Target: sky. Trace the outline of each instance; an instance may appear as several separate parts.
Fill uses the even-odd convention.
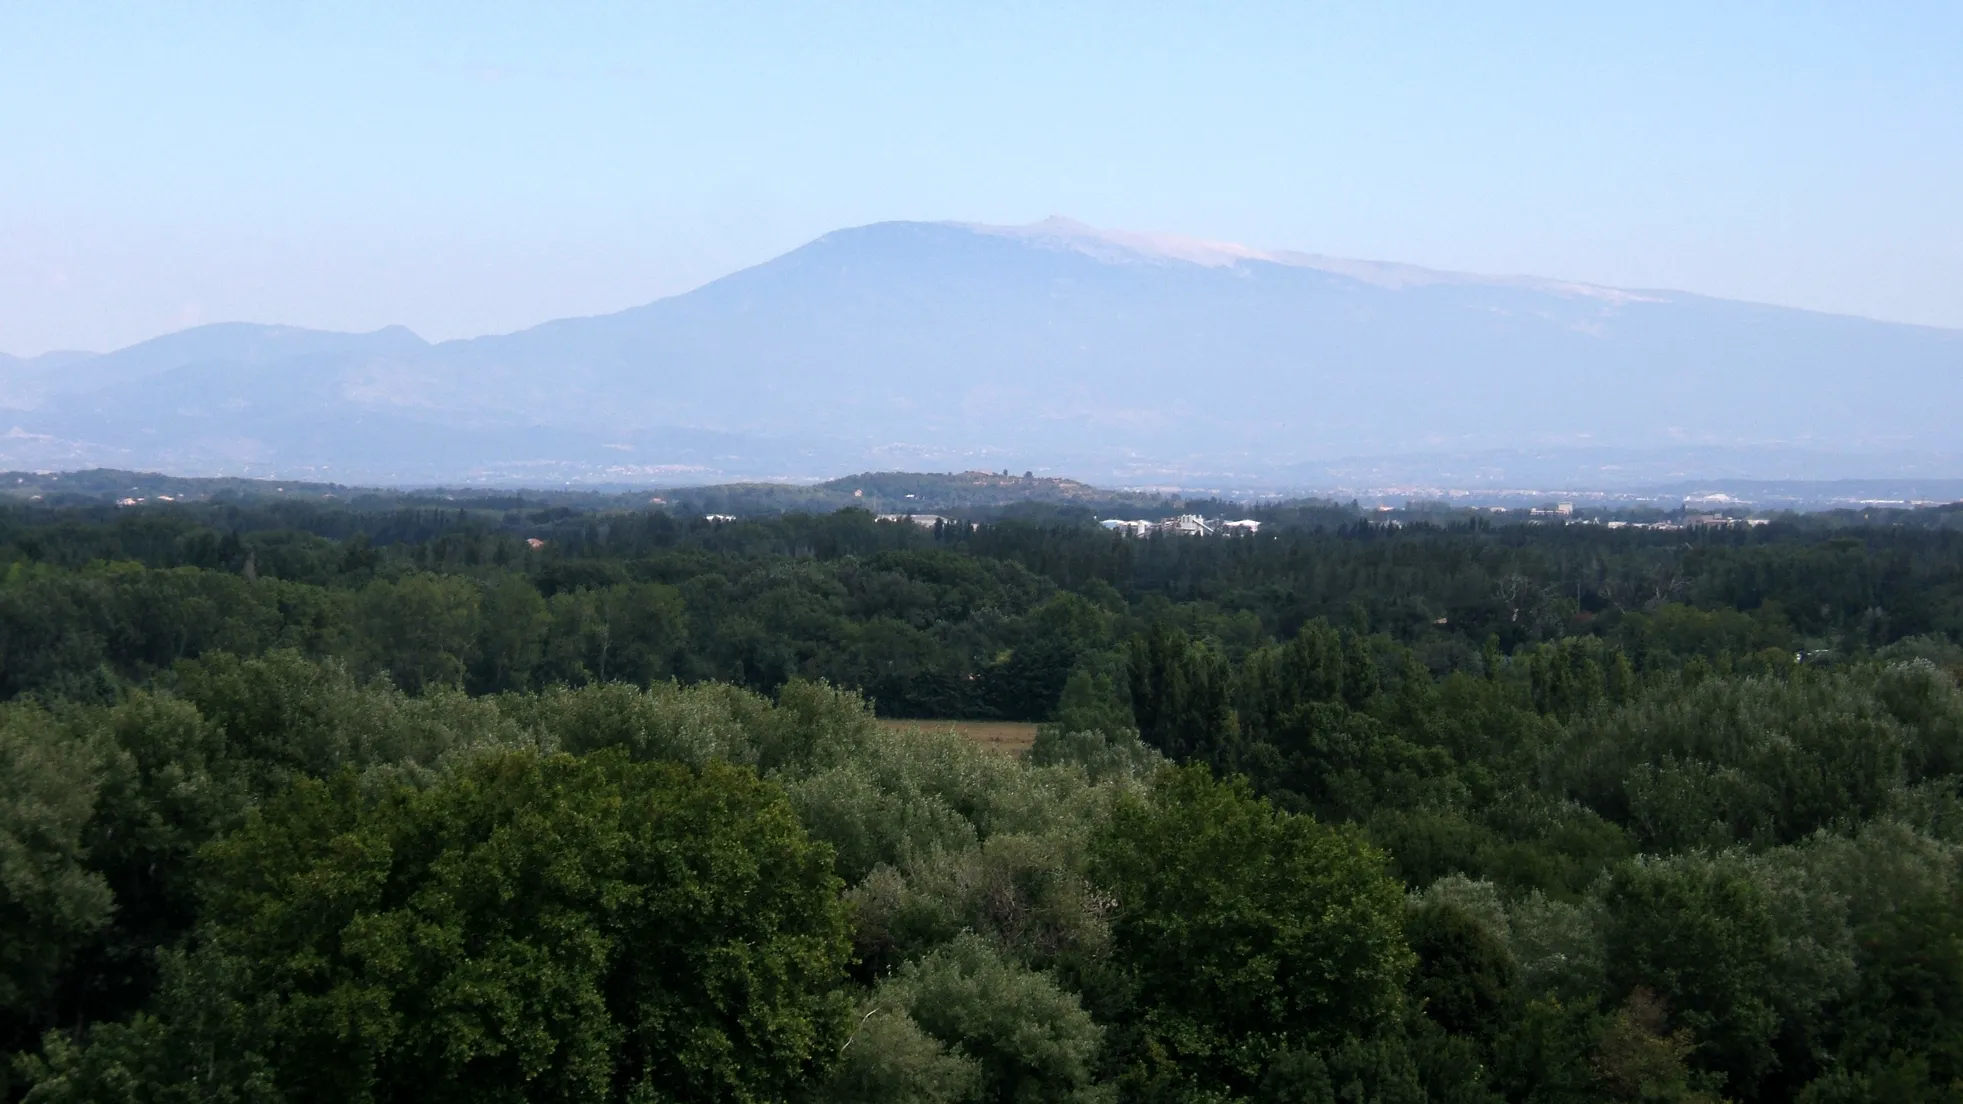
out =
[[[0,1],[0,351],[106,350],[202,322],[241,320],[358,331],[403,323],[432,340],[514,330],[556,317],[609,312],[681,292],[842,227],[898,218],[1026,223],[1057,213],[1105,226],[1446,268],[1674,289],[1963,329],[1963,3],[1396,3],[514,4],[246,2],[73,3]]]

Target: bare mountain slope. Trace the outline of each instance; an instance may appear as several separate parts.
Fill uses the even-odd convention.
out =
[[[953,466],[1068,468],[1099,479],[1129,473],[1230,473],[1256,481],[1341,457],[1474,452],[1496,448],[1664,450],[1690,446],[1843,456],[1855,476],[1863,455],[1938,455],[1956,451],[1951,412],[1963,405],[1963,333],[1655,291],[1627,291],[1522,277],[1483,277],[1090,228],[1055,219],[1024,228],[894,222],[841,231],[689,293],[609,316],[556,321],[519,333],[429,345],[400,327],[359,336],[242,325],[204,327],[64,366],[59,382],[30,385],[22,368],[0,364],[15,432],[0,442],[0,462],[31,467],[37,448],[124,466],[311,471],[342,479],[500,478],[811,474],[868,467]]]

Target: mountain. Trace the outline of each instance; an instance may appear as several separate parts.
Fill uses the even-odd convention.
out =
[[[1025,467],[1128,482],[1313,483],[1351,469],[1504,479],[1508,470],[1581,478],[1628,465],[1668,472],[1702,449],[1738,477],[1963,475],[1952,411],[1963,405],[1963,333],[1659,291],[1618,289],[1523,277],[1490,277],[1116,231],[1055,219],[1023,227],[894,222],[840,231],[685,294],[608,316],[555,321],[518,333],[431,344],[398,327],[361,335],[239,324],[202,327],[52,368],[0,362],[1,464],[24,467],[79,463],[373,481],[650,482],[906,467]]]

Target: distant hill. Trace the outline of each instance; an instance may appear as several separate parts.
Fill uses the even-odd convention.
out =
[[[1658,477],[1703,475],[1678,464],[1686,454],[1720,455],[1728,478],[1963,477],[1952,411],[1963,407],[1963,333],[1657,291],[1616,289],[1522,277],[1486,277],[1119,232],[1054,220],[1026,227],[891,222],[841,231],[689,293],[609,316],[557,321],[514,334],[430,345],[401,327],[354,335],[239,324],[201,327],[100,356],[0,363],[0,464],[24,468],[99,466],[254,474],[343,482],[704,483],[896,466],[1061,471],[1118,484],[1334,486],[1357,467],[1396,471],[1398,479],[1492,478],[1493,456],[1532,453],[1534,479],[1609,478],[1631,464]]]
[[[1069,507],[1084,512],[1123,510],[1155,517],[1177,509],[1183,501],[1175,496],[1107,490],[1067,479],[981,472],[945,473],[874,472],[814,484],[748,483],[631,490],[473,487],[375,488],[329,483],[233,477],[186,477],[111,469],[62,472],[0,472],[0,500],[57,504],[159,504],[173,502],[302,501],[371,507],[455,504],[487,509],[566,505],[581,509],[686,508],[690,510],[751,516],[798,512],[827,513],[850,506],[882,514],[958,512],[965,516],[994,516],[1019,505]]]
[[[1597,512],[1744,509],[1763,512],[1921,508],[1954,502],[1944,510],[1963,508],[1963,480],[1717,481],[1655,485],[1618,492],[1564,493],[1517,491],[1456,496],[1446,502],[1405,495],[1380,495],[1362,504],[1315,496],[1238,498],[1115,490],[1061,478],[974,471],[954,473],[868,472],[820,483],[799,484],[746,482],[661,488],[428,486],[417,488],[383,488],[291,480],[177,476],[109,469],[64,472],[0,471],[0,502],[31,506],[146,507],[286,503],[302,508],[364,512],[432,508],[486,515],[541,511],[581,513],[658,510],[685,516],[726,515],[747,519],[790,513],[828,514],[841,509],[860,509],[876,514],[941,514],[969,520],[1017,519],[1073,523],[1112,518],[1157,519],[1195,511],[1210,517],[1255,516],[1294,524],[1339,525],[1387,510],[1413,512],[1427,520],[1471,510],[1490,520],[1486,507],[1547,507],[1563,500]]]
[[[402,499],[402,492],[359,488],[339,484],[285,480],[265,480],[237,477],[187,477],[114,469],[91,469],[58,472],[12,471],[0,472],[0,502],[64,505],[133,503],[137,504],[237,502],[280,500],[348,503],[363,498]]]
[[[746,515],[779,513],[794,510],[819,512],[857,506],[879,514],[955,513],[964,516],[994,516],[1021,504],[1074,508],[1087,513],[1126,511],[1157,515],[1175,509],[1183,500],[1176,496],[1110,490],[1063,478],[971,471],[945,474],[897,472],[864,473],[809,486],[751,483],[675,488],[662,493],[677,501],[686,500],[712,512]]]

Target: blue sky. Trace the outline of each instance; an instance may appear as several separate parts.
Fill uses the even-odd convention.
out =
[[[847,224],[911,218],[1027,222],[1057,212],[1102,225],[1445,267],[1692,291],[1963,328],[1963,4],[1255,4],[507,5],[260,3],[56,4],[0,0],[0,351],[114,347],[197,322],[240,319],[356,330],[403,322],[433,339],[510,330],[554,317],[610,311],[678,292]]]

